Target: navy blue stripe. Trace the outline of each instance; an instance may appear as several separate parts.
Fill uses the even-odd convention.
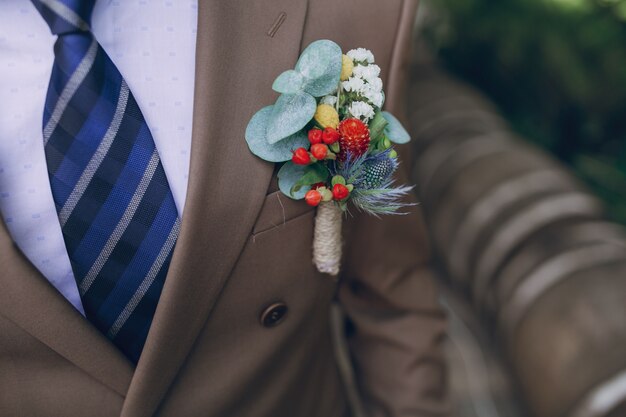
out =
[[[66,6],[80,16],[83,20],[89,24],[91,23],[91,16],[93,9],[95,5],[95,0],[61,0]]]
[[[53,34],[63,33],[68,32],[74,31],[76,29],[75,27],[58,16],[51,10],[46,6],[35,0],[32,0],[33,5],[36,7],[44,19],[48,24]]]
[[[126,354],[134,361],[138,361],[149,330],[149,325],[154,314],[160,297],[173,252],[173,250],[168,256],[156,279],[129,319],[121,329],[113,341],[119,346],[128,346]]]
[[[82,277],[86,275],[108,238],[115,225],[119,222],[139,183],[152,156],[154,145],[148,129],[145,123],[140,123],[130,114],[126,114],[120,127],[120,136],[116,137],[109,153],[96,174],[99,178],[103,178],[113,186],[97,213],[91,213],[89,220],[88,230],[83,230],[81,235],[76,237],[80,239],[71,255],[74,259],[80,259],[81,264],[74,271],[78,280],[82,282]],[[122,131],[131,121],[133,126],[141,129],[131,138],[126,139],[124,134],[135,133],[131,130]],[[136,106],[133,98],[129,96],[127,108]],[[131,149],[119,149],[123,142],[127,144]],[[71,217],[80,215],[79,208],[77,207]],[[68,222],[65,228],[72,227]]]
[[[97,64],[105,60],[104,52],[98,51],[94,65],[79,88],[81,94],[75,94],[68,104],[68,106],[62,115],[56,128],[53,133],[55,140],[48,142],[46,152],[48,167],[48,172],[54,174],[68,154],[69,149],[79,137],[80,130],[88,123],[92,129],[97,129],[91,136],[91,140],[82,142],[86,147],[79,152],[73,152],[72,155],[82,155],[82,160],[73,157],[77,162],[86,165],[83,161],[91,157],[98,145],[104,133],[110,122],[116,105],[116,101],[119,94],[119,83],[105,83],[103,74],[95,69]],[[58,99],[57,93],[49,89],[46,108],[46,115],[43,126],[45,127]],[[101,107],[109,105],[113,110],[106,111]],[[57,71],[53,70],[53,76],[61,76]],[[98,112],[92,111],[99,106]],[[97,119],[89,121],[90,118]]]
[[[53,34],[66,34],[78,30],[75,26],[58,15],[46,5],[42,4],[40,0],[30,0],[40,13],[50,28]],[[95,5],[95,0],[57,0],[58,2],[63,4],[79,16],[85,22],[90,25],[92,12]]]
[[[47,151],[49,172],[53,177],[52,187],[59,185],[59,189],[54,192],[56,202],[59,207],[63,206],[93,155],[112,122],[120,92],[121,78],[119,83],[102,83],[101,98],[90,94],[88,96],[95,99],[92,106],[92,100],[83,100],[83,104],[77,98],[70,101],[68,110],[82,107],[92,109],[86,114],[77,114],[74,119],[85,120],[80,125],[79,130],[70,132],[65,128],[67,117],[65,113],[61,118],[60,125],[54,133],[55,140],[48,142]],[[63,142],[62,149],[59,149],[59,141]],[[61,161],[53,161],[52,158],[59,158]]]
[[[111,327],[135,293],[134,289],[140,286],[161,255],[155,248],[163,246],[163,237],[170,233],[174,224],[178,221],[177,210],[170,192],[165,192],[163,201],[154,205],[154,209],[159,211],[154,219],[145,218],[142,227],[150,228],[145,235],[130,244],[137,249],[134,255],[128,262],[124,274],[118,279],[115,287],[107,294],[106,299],[101,305],[98,313]],[[156,176],[155,181],[161,181],[166,177],[159,167],[160,175]],[[140,218],[134,218],[132,224],[139,223]],[[136,236],[130,233],[125,238],[130,238]]]
[[[80,243],[96,217],[101,207],[108,197],[120,173],[124,168],[134,143],[133,138],[142,126],[133,118],[125,115],[120,126],[120,134],[115,138],[111,147],[103,162],[95,174],[89,186],[86,190],[63,229],[68,253],[72,255]]]
[[[64,87],[85,57],[94,40],[93,34],[86,32],[80,32],[58,37],[54,45],[54,49],[55,59],[54,64],[56,65],[59,77],[57,78],[51,78],[56,89]]]
[[[132,261],[141,243],[150,229],[160,207],[169,194],[169,188],[162,186],[157,180],[151,182],[145,194],[145,198],[141,201],[131,222],[103,267],[99,275],[107,279],[97,279],[86,294],[84,298],[90,298],[89,309],[93,313],[97,312],[124,273],[128,264]],[[128,287],[137,288],[143,280],[147,270],[143,273],[129,278]],[[154,176],[157,176],[158,169]]]

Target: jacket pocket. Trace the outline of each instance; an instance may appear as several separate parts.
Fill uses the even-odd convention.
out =
[[[304,200],[293,200],[286,196],[280,191],[276,191],[267,195],[252,231],[252,235],[256,235],[263,232],[278,228],[284,225],[288,222],[307,214],[314,214],[315,208],[306,204]]]

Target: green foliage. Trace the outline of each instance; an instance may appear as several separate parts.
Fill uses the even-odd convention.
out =
[[[310,44],[302,53],[296,64],[295,70],[288,70],[280,74],[275,80],[272,87],[275,91],[281,93],[273,106],[269,106],[257,112],[248,124],[246,132],[246,139],[251,151],[256,155],[271,162],[285,161],[285,151],[293,149],[293,145],[300,143],[304,132],[299,132],[313,119],[317,106],[316,97],[321,97],[336,90],[339,82],[342,63],[342,53],[340,47],[335,43],[329,40],[318,40]]]
[[[294,94],[282,94],[277,100],[272,109],[267,122],[267,141],[271,146],[300,131],[308,124],[315,114],[317,104],[314,97],[305,92],[299,92]]]
[[[410,142],[410,136],[409,134],[395,116],[388,112],[381,112],[388,123],[385,129],[385,134],[389,139],[391,141],[398,144],[404,144]]]
[[[342,52],[339,46],[335,43],[329,40],[319,40],[310,44],[302,53],[297,62],[294,70],[288,70],[279,75],[274,82],[272,88],[277,92],[284,94],[296,94],[303,91],[315,97],[321,97],[335,91],[339,82],[342,65]]]
[[[299,165],[294,164],[290,161],[284,163],[278,173],[278,185],[282,193],[291,198],[296,200],[303,199],[305,194],[311,187],[302,187],[296,192],[292,193],[292,189],[298,181],[307,171],[307,166]]]
[[[322,182],[326,183],[329,176],[329,170],[324,164],[320,163],[313,163],[305,167],[303,175],[298,179],[292,187],[290,191],[291,196],[293,196],[303,187],[308,187],[307,190],[308,191],[312,185],[318,183]]]
[[[289,197],[296,200],[303,199],[306,192],[311,189],[310,185],[320,182],[326,182],[329,176],[329,171],[325,166],[319,163],[315,163],[307,166],[293,164],[290,160],[281,167],[278,173],[278,184],[281,191]]]
[[[321,97],[335,91],[339,82],[342,65],[342,52],[339,46],[335,43],[329,40],[319,40],[310,44],[302,53],[296,65],[295,70],[299,72],[303,76],[306,81],[304,87],[305,91],[315,97]]]
[[[431,17],[421,30],[423,36],[450,72],[480,88],[497,103],[514,128],[524,136],[551,151],[567,163],[605,199],[615,220],[626,222],[626,1],[608,0],[432,0],[422,5],[429,7]]]
[[[382,112],[379,110],[377,110],[373,119],[369,124],[371,144],[375,144],[383,137],[383,133],[388,123]]]
[[[309,145],[309,141],[305,132],[299,131],[292,135],[272,145],[267,142],[267,128],[270,117],[272,113],[273,106],[267,106],[257,112],[248,124],[245,134],[245,138],[252,153],[265,160],[271,162],[282,162],[290,160],[292,156],[292,151],[300,147],[304,147]]]
[[[303,76],[298,72],[294,70],[287,70],[279,75],[274,82],[272,86],[272,89],[277,92],[283,94],[294,94],[298,92],[303,90],[305,80]]]

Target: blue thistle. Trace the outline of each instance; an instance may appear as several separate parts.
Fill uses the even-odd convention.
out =
[[[331,166],[332,175],[342,175],[349,184],[353,184],[354,188],[350,195],[350,199],[357,208],[372,215],[391,214],[402,214],[397,211],[408,205],[398,201],[411,191],[413,187],[405,186],[393,187],[393,175],[398,167],[398,160],[389,156],[391,149],[380,152],[366,154],[354,159],[350,154],[345,162],[337,162]]]
[[[354,185],[365,189],[375,189],[379,188],[390,181],[393,174],[397,168],[398,164],[397,160],[381,153],[382,157],[375,157],[367,159],[363,162],[361,174]]]

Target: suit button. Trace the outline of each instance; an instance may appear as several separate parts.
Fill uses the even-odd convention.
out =
[[[261,324],[265,327],[274,327],[282,322],[288,310],[287,305],[281,302],[277,302],[272,304],[266,308],[260,316],[260,320]]]

